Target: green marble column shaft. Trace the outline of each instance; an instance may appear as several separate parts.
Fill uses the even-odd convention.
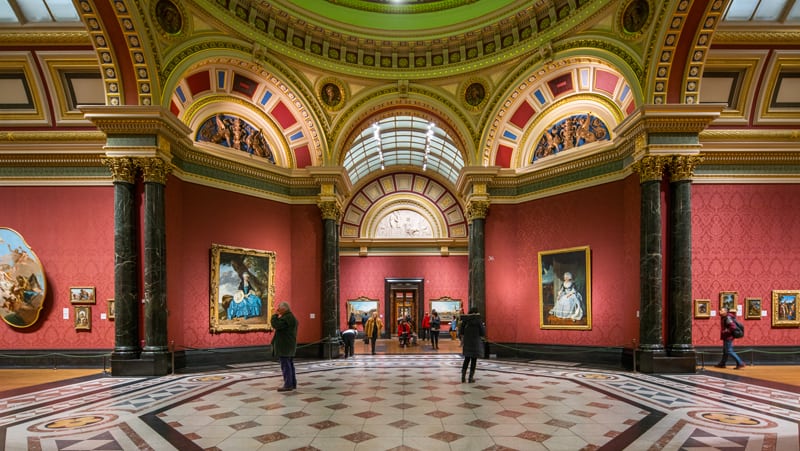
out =
[[[664,161],[657,157],[645,157],[638,165],[641,181],[640,256],[640,340],[639,349],[656,354],[664,352],[662,307],[663,297],[663,266],[660,188]]]
[[[164,192],[167,173],[166,163],[159,158],[148,158],[141,162],[145,183],[144,230],[144,281],[145,303],[144,320],[145,346],[142,353],[142,358],[155,360],[154,373],[158,374],[166,370],[165,366],[169,354],[167,332],[166,256],[165,205]]]
[[[468,250],[469,280],[468,303],[467,312],[472,308],[476,308],[486,321],[486,300],[485,232],[485,219],[488,213],[489,201],[480,200],[469,202],[467,210],[467,215],[470,220]],[[484,357],[488,357],[491,351],[487,340],[484,346]]]
[[[113,361],[138,359],[140,350],[139,340],[138,279],[138,257],[135,196],[135,188],[136,166],[131,158],[107,158],[102,161],[111,170],[114,183],[114,258],[115,340],[112,356],[112,372],[114,366]]]
[[[339,208],[335,202],[321,202],[319,205],[322,211],[324,233],[323,240],[322,273],[322,318],[323,336],[327,344],[323,350],[323,355],[327,358],[339,358],[339,350],[337,335],[342,320],[339,313],[339,239],[338,226]]]

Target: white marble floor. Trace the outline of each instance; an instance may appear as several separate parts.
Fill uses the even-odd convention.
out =
[[[290,392],[276,392],[282,378],[276,361],[242,366],[222,371],[151,378],[114,378],[106,376],[0,398],[0,448],[11,450],[416,450],[424,451],[449,450],[800,450],[798,435],[800,420],[800,396],[790,391],[727,380],[709,372],[664,376],[591,369],[548,362],[480,360],[475,383],[460,383],[461,358],[457,355],[359,355],[352,359],[297,361],[298,389]]]

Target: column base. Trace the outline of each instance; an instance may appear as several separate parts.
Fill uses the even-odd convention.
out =
[[[636,356],[637,370],[644,373],[660,373],[665,374],[688,373],[696,373],[696,358],[694,354],[676,356],[674,355],[668,356],[662,352],[652,352],[640,350],[635,350]]]
[[[167,353],[145,355],[144,353],[140,359],[116,359],[112,354],[111,363],[111,375],[123,377],[128,376],[161,376],[169,374],[171,369],[171,354]]]

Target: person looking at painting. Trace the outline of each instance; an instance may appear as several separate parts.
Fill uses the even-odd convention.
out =
[[[279,392],[283,392],[295,390],[297,385],[295,369],[293,360],[296,352],[298,323],[287,302],[282,302],[277,305],[276,309],[271,318],[271,327],[275,334],[272,341],[272,346],[273,354],[279,358],[283,380],[283,385],[276,390]]]
[[[352,325],[349,324],[347,329],[341,332],[341,336],[344,347],[344,358],[353,357],[354,355],[354,345],[357,333],[357,331],[355,328],[355,321],[353,321]],[[353,314],[350,315],[354,318]]]
[[[715,366],[719,368],[725,368],[728,357],[732,357],[736,363],[735,369],[743,369],[746,365],[734,350],[733,341],[734,343],[734,337],[733,332],[737,327],[735,319],[737,313],[724,307],[719,309],[721,324],[721,339],[723,342],[723,348],[721,362]]]
[[[461,371],[461,383],[467,382],[466,375],[467,370],[469,367],[469,374],[468,383],[475,383],[474,376],[477,362],[477,358],[483,354],[483,339],[485,332],[485,327],[482,321],[479,313],[477,307],[471,307],[468,314],[459,316],[459,335],[462,339],[462,354],[464,358]]]
[[[384,327],[383,321],[379,317],[377,311],[374,311],[371,317],[367,321],[365,325],[365,339],[370,340],[371,347],[371,351],[372,355],[376,354],[375,347],[376,349],[376,343],[381,331]]]
[[[261,316],[262,306],[262,301],[258,294],[258,291],[251,285],[249,272],[243,272],[241,275],[241,281],[239,285],[238,290],[234,295],[233,300],[228,306],[227,313],[229,319],[240,318],[246,319],[252,317],[256,317]]]
[[[556,296],[556,301],[554,306],[548,313],[558,318],[569,319],[574,321],[578,321],[582,319],[584,315],[583,308],[583,302],[581,294],[576,290],[573,279],[573,275],[569,272],[563,273],[563,282]]]

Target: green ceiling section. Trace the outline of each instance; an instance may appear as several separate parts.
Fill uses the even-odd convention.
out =
[[[313,9],[309,9],[310,4],[309,0],[290,0],[295,7],[305,10],[306,14],[348,24],[353,32],[358,28],[375,29],[386,31],[407,31],[432,30],[454,26],[463,27],[462,23],[494,15],[499,10],[514,2],[514,0],[496,0],[462,1],[447,0],[427,2],[398,1],[392,2],[378,2],[349,0],[333,2],[329,1],[313,1]]]

